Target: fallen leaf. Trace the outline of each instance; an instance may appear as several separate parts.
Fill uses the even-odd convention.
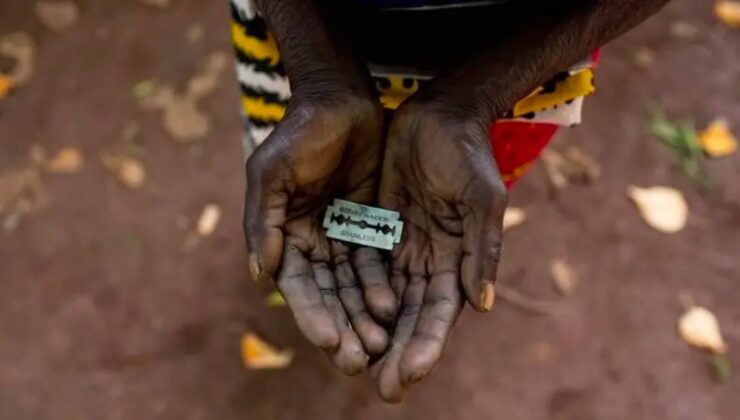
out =
[[[105,154],[101,156],[103,164],[122,184],[131,189],[139,189],[144,183],[146,179],[146,171],[143,164],[139,161],[131,157],[120,154],[114,155],[109,155]]]
[[[291,350],[286,350],[280,351],[254,334],[252,333],[246,333],[241,340],[241,350],[242,360],[245,366],[250,369],[282,369],[288,367],[292,362],[294,355]]]
[[[505,231],[521,224],[526,220],[526,214],[524,210],[520,208],[512,207],[508,207],[505,211],[503,219],[503,230]]]
[[[7,96],[12,86],[12,81],[10,77],[4,74],[0,73],[0,100]]]
[[[668,119],[663,111],[659,109],[653,109],[650,113],[650,128],[653,134],[660,140],[662,144],[670,148],[671,151],[675,153],[682,171],[693,180],[706,187],[710,186],[710,179],[704,164],[704,153],[699,142],[695,127],[693,122],[689,120],[679,120],[673,121]]]
[[[140,105],[146,109],[160,109],[164,111],[164,126],[167,132],[177,141],[187,143],[202,139],[210,132],[210,117],[198,108],[198,101],[213,92],[221,75],[226,68],[228,61],[227,54],[220,52],[212,54],[208,59],[204,71],[190,79],[183,94],[179,94],[171,86],[161,86],[151,94],[141,98]]]
[[[711,157],[725,157],[735,152],[738,147],[738,141],[730,131],[727,121],[722,119],[718,119],[710,123],[706,129],[698,134],[698,139],[699,143],[706,154]]]
[[[204,71],[190,79],[187,85],[186,92],[186,96],[191,97],[195,100],[199,100],[213,92],[217,86],[219,78],[226,68],[229,62],[229,56],[222,52],[217,52],[212,54],[208,57]]]
[[[712,364],[716,380],[720,383],[725,383],[729,381],[732,375],[732,370],[731,363],[729,357],[725,354],[718,354],[714,353],[712,361]]]
[[[79,149],[72,147],[64,147],[50,160],[46,162],[45,169],[50,172],[61,174],[70,174],[79,172],[82,169],[84,161],[84,157]]]
[[[2,230],[6,233],[12,232],[18,225],[23,217],[27,214],[42,206],[45,201],[45,195],[39,171],[35,166],[30,165],[25,168],[0,172],[0,220],[2,223]]]
[[[280,307],[288,305],[282,294],[277,290],[272,291],[265,299],[265,301],[268,307]]]
[[[657,186],[645,188],[634,186],[628,186],[628,195],[635,203],[639,211],[646,223],[655,229],[667,233],[676,233],[682,230],[686,225],[689,213],[689,209],[683,195],[680,191],[669,187]]]
[[[671,35],[675,37],[680,39],[691,40],[697,38],[699,34],[699,29],[691,23],[684,21],[673,21],[670,26],[670,31]]]
[[[170,4],[170,0],[140,0],[142,3],[147,5],[156,7],[160,9],[165,10],[169,8]]]
[[[34,167],[40,167],[46,164],[47,158],[46,151],[43,146],[37,143],[32,143],[27,153],[30,164]]]
[[[12,87],[19,87],[27,83],[32,77],[35,65],[36,47],[32,38],[27,34],[23,32],[15,32],[6,35],[0,38],[0,54],[9,57],[15,61],[14,68],[6,75],[10,79]]]
[[[189,43],[197,43],[203,38],[204,34],[204,29],[202,23],[197,22],[190,25],[186,33],[186,37]]]
[[[209,117],[198,110],[196,102],[192,97],[177,95],[170,87],[162,87],[158,91],[147,97],[142,102],[142,107],[150,109],[160,109],[164,111],[163,122],[165,130],[177,141],[186,143],[195,141],[204,137],[210,130],[210,121]]]
[[[132,91],[133,95],[137,98],[141,99],[152,94],[156,91],[157,87],[156,81],[152,80],[143,80],[138,82],[133,86]]]
[[[655,57],[655,53],[650,49],[646,47],[640,47],[635,51],[634,56],[634,60],[636,65],[643,68],[647,68],[653,66],[656,60]]]
[[[54,32],[62,32],[74,26],[79,21],[79,9],[76,3],[69,1],[55,0],[53,1],[37,1],[35,5],[36,14],[40,21],[50,30]]]
[[[216,204],[211,203],[205,206],[198,221],[196,230],[199,235],[204,237],[209,236],[214,232],[221,217],[221,208]]]
[[[589,183],[598,178],[601,174],[601,168],[597,161],[575,146],[570,146],[562,152],[557,151],[553,149],[546,149],[542,154],[542,159],[548,179],[552,187],[556,190],[562,190],[572,184],[581,183]]]
[[[714,11],[716,16],[720,21],[729,26],[735,28],[740,28],[740,1],[728,0],[720,0],[715,3]]]
[[[693,306],[686,311],[679,319],[678,324],[679,332],[682,339],[689,344],[702,349],[706,349],[718,354],[723,354],[727,351],[727,347],[721,335],[719,323],[715,315],[711,311],[704,307],[698,306]]]
[[[555,287],[565,296],[572,296],[578,284],[578,278],[577,274],[567,262],[561,259],[556,259],[550,262],[550,271]]]

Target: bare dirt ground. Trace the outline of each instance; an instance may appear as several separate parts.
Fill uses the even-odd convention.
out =
[[[15,231],[0,234],[0,420],[216,419],[333,419],[672,420],[731,420],[740,418],[740,373],[719,385],[708,367],[708,355],[686,345],[676,334],[676,320],[682,311],[679,294],[685,290],[719,316],[730,350],[730,361],[740,370],[740,154],[710,163],[718,188],[705,193],[675,169],[671,153],[654,141],[645,126],[645,107],[655,102],[674,115],[693,117],[702,125],[718,115],[728,119],[735,132],[740,131],[740,34],[715,23],[709,1],[676,0],[657,16],[606,48],[597,76],[598,93],[587,100],[584,125],[564,132],[558,142],[569,142],[592,154],[602,165],[603,175],[591,185],[572,187],[553,197],[541,167],[535,168],[513,192],[512,203],[527,210],[530,220],[507,233],[501,283],[525,295],[557,304],[557,313],[537,316],[503,299],[488,316],[465,312],[437,370],[398,407],[381,403],[369,378],[345,378],[299,336],[287,308],[269,309],[262,302],[270,287],[248,282],[240,223],[244,188],[237,87],[231,67],[204,104],[214,123],[207,140],[187,146],[174,142],[162,127],[159,113],[140,110],[130,90],[138,81],[153,78],[182,86],[212,51],[229,51],[226,1],[177,1],[165,12],[134,1],[82,0],[80,23],[62,35],[49,32],[35,18],[31,1],[0,1],[0,36],[15,30],[27,31],[38,43],[38,62],[31,82],[0,102],[0,171],[22,166],[32,142],[52,151],[64,146],[78,146],[88,157],[80,174],[43,176],[46,204],[22,220]],[[628,185],[670,185],[683,191],[693,212],[687,230],[673,236],[647,228],[624,193]],[[114,181],[96,156],[118,142],[128,122],[139,121],[147,175],[145,188],[133,192]],[[240,362],[239,337],[250,328],[279,346],[296,349],[294,365],[281,371],[247,371]],[[215,233],[190,250],[182,250],[188,227],[206,202],[220,203],[225,213]],[[552,286],[548,266],[552,258],[565,258],[582,275],[576,295],[564,299]],[[700,29],[693,41],[671,35],[671,24],[683,20]],[[656,58],[651,65],[637,66],[634,54],[648,47]],[[187,29],[197,22],[206,30],[202,40],[186,41]]]

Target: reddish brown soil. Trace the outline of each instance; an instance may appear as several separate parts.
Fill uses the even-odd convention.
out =
[[[215,123],[208,140],[193,146],[177,145],[163,130],[156,112],[139,110],[130,91],[135,82],[151,78],[183,84],[212,50],[229,50],[226,1],[177,2],[165,13],[132,1],[84,0],[80,24],[62,35],[51,34],[34,18],[31,1],[0,1],[0,35],[16,30],[28,31],[39,44],[38,63],[33,80],[0,103],[0,171],[22,165],[29,145],[35,141],[52,151],[69,144],[80,147],[89,158],[81,174],[44,176],[48,202],[11,233],[0,235],[0,420],[216,419],[333,419],[672,420],[732,420],[740,418],[740,373],[724,384],[715,383],[706,356],[678,339],[675,324],[682,309],[678,296],[683,289],[718,315],[729,343],[731,362],[740,370],[740,154],[709,165],[720,188],[704,193],[672,168],[672,156],[645,131],[645,106],[656,102],[675,115],[690,116],[702,124],[721,114],[740,133],[740,35],[714,22],[709,1],[677,0],[657,16],[607,48],[597,76],[599,92],[587,101],[584,124],[560,137],[593,154],[603,166],[603,175],[593,185],[571,187],[554,198],[548,191],[542,169],[538,167],[514,190],[512,202],[526,209],[531,219],[508,233],[501,282],[524,294],[559,304],[557,314],[536,316],[504,300],[488,315],[465,313],[438,369],[399,406],[382,404],[368,378],[345,378],[299,336],[287,309],[266,309],[262,298],[269,290],[247,281],[240,223],[244,185],[236,87],[231,70],[205,104]],[[667,184],[685,191],[693,213],[687,230],[672,237],[647,228],[625,196],[626,185]],[[101,150],[119,141],[121,130],[131,119],[140,121],[148,175],[146,189],[131,192],[115,182],[96,157]],[[248,327],[280,346],[295,348],[298,355],[290,369],[273,372],[246,371],[241,365],[237,342]],[[225,215],[215,234],[190,251],[181,250],[186,233],[177,223],[184,216],[192,220],[206,202],[221,203]],[[551,286],[548,264],[552,258],[567,258],[583,276],[575,297],[564,299]],[[671,37],[669,27],[676,20],[686,20],[701,29],[695,41]],[[654,50],[656,62],[646,69],[635,66],[634,53],[642,46]],[[206,37],[192,45],[184,39],[189,24],[203,23]]]

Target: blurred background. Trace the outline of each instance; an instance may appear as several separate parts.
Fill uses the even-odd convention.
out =
[[[740,31],[731,8],[721,11],[712,0],[674,0],[663,11],[607,47],[596,73],[597,93],[587,99],[583,125],[562,132],[547,154],[514,190],[497,306],[487,315],[464,312],[438,368],[397,407],[382,403],[368,377],[346,378],[300,336],[288,311],[267,285],[248,281],[241,225],[244,183],[238,86],[232,64],[227,1],[163,0],[5,0],[0,3],[0,420],[132,419],[450,419],[557,420],[634,419],[729,420],[740,418],[740,361],[740,158],[732,132],[740,134]],[[275,347],[276,355],[249,340],[255,336]],[[276,369],[256,369],[255,358],[278,365]]]

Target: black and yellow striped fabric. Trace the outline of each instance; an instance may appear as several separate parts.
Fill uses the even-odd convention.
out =
[[[240,84],[242,112],[245,118],[245,146],[252,148],[260,144],[283,117],[291,95],[289,82],[282,64],[277,44],[269,32],[263,19],[259,16],[250,0],[231,0],[231,35],[237,60],[237,72]],[[507,119],[547,123],[568,126],[579,123],[583,98],[595,91],[590,58],[563,72],[521,100],[507,115]],[[368,67],[375,84],[381,104],[389,110],[395,110],[407,99],[432,79],[429,75],[416,74],[379,67],[369,63]]]

